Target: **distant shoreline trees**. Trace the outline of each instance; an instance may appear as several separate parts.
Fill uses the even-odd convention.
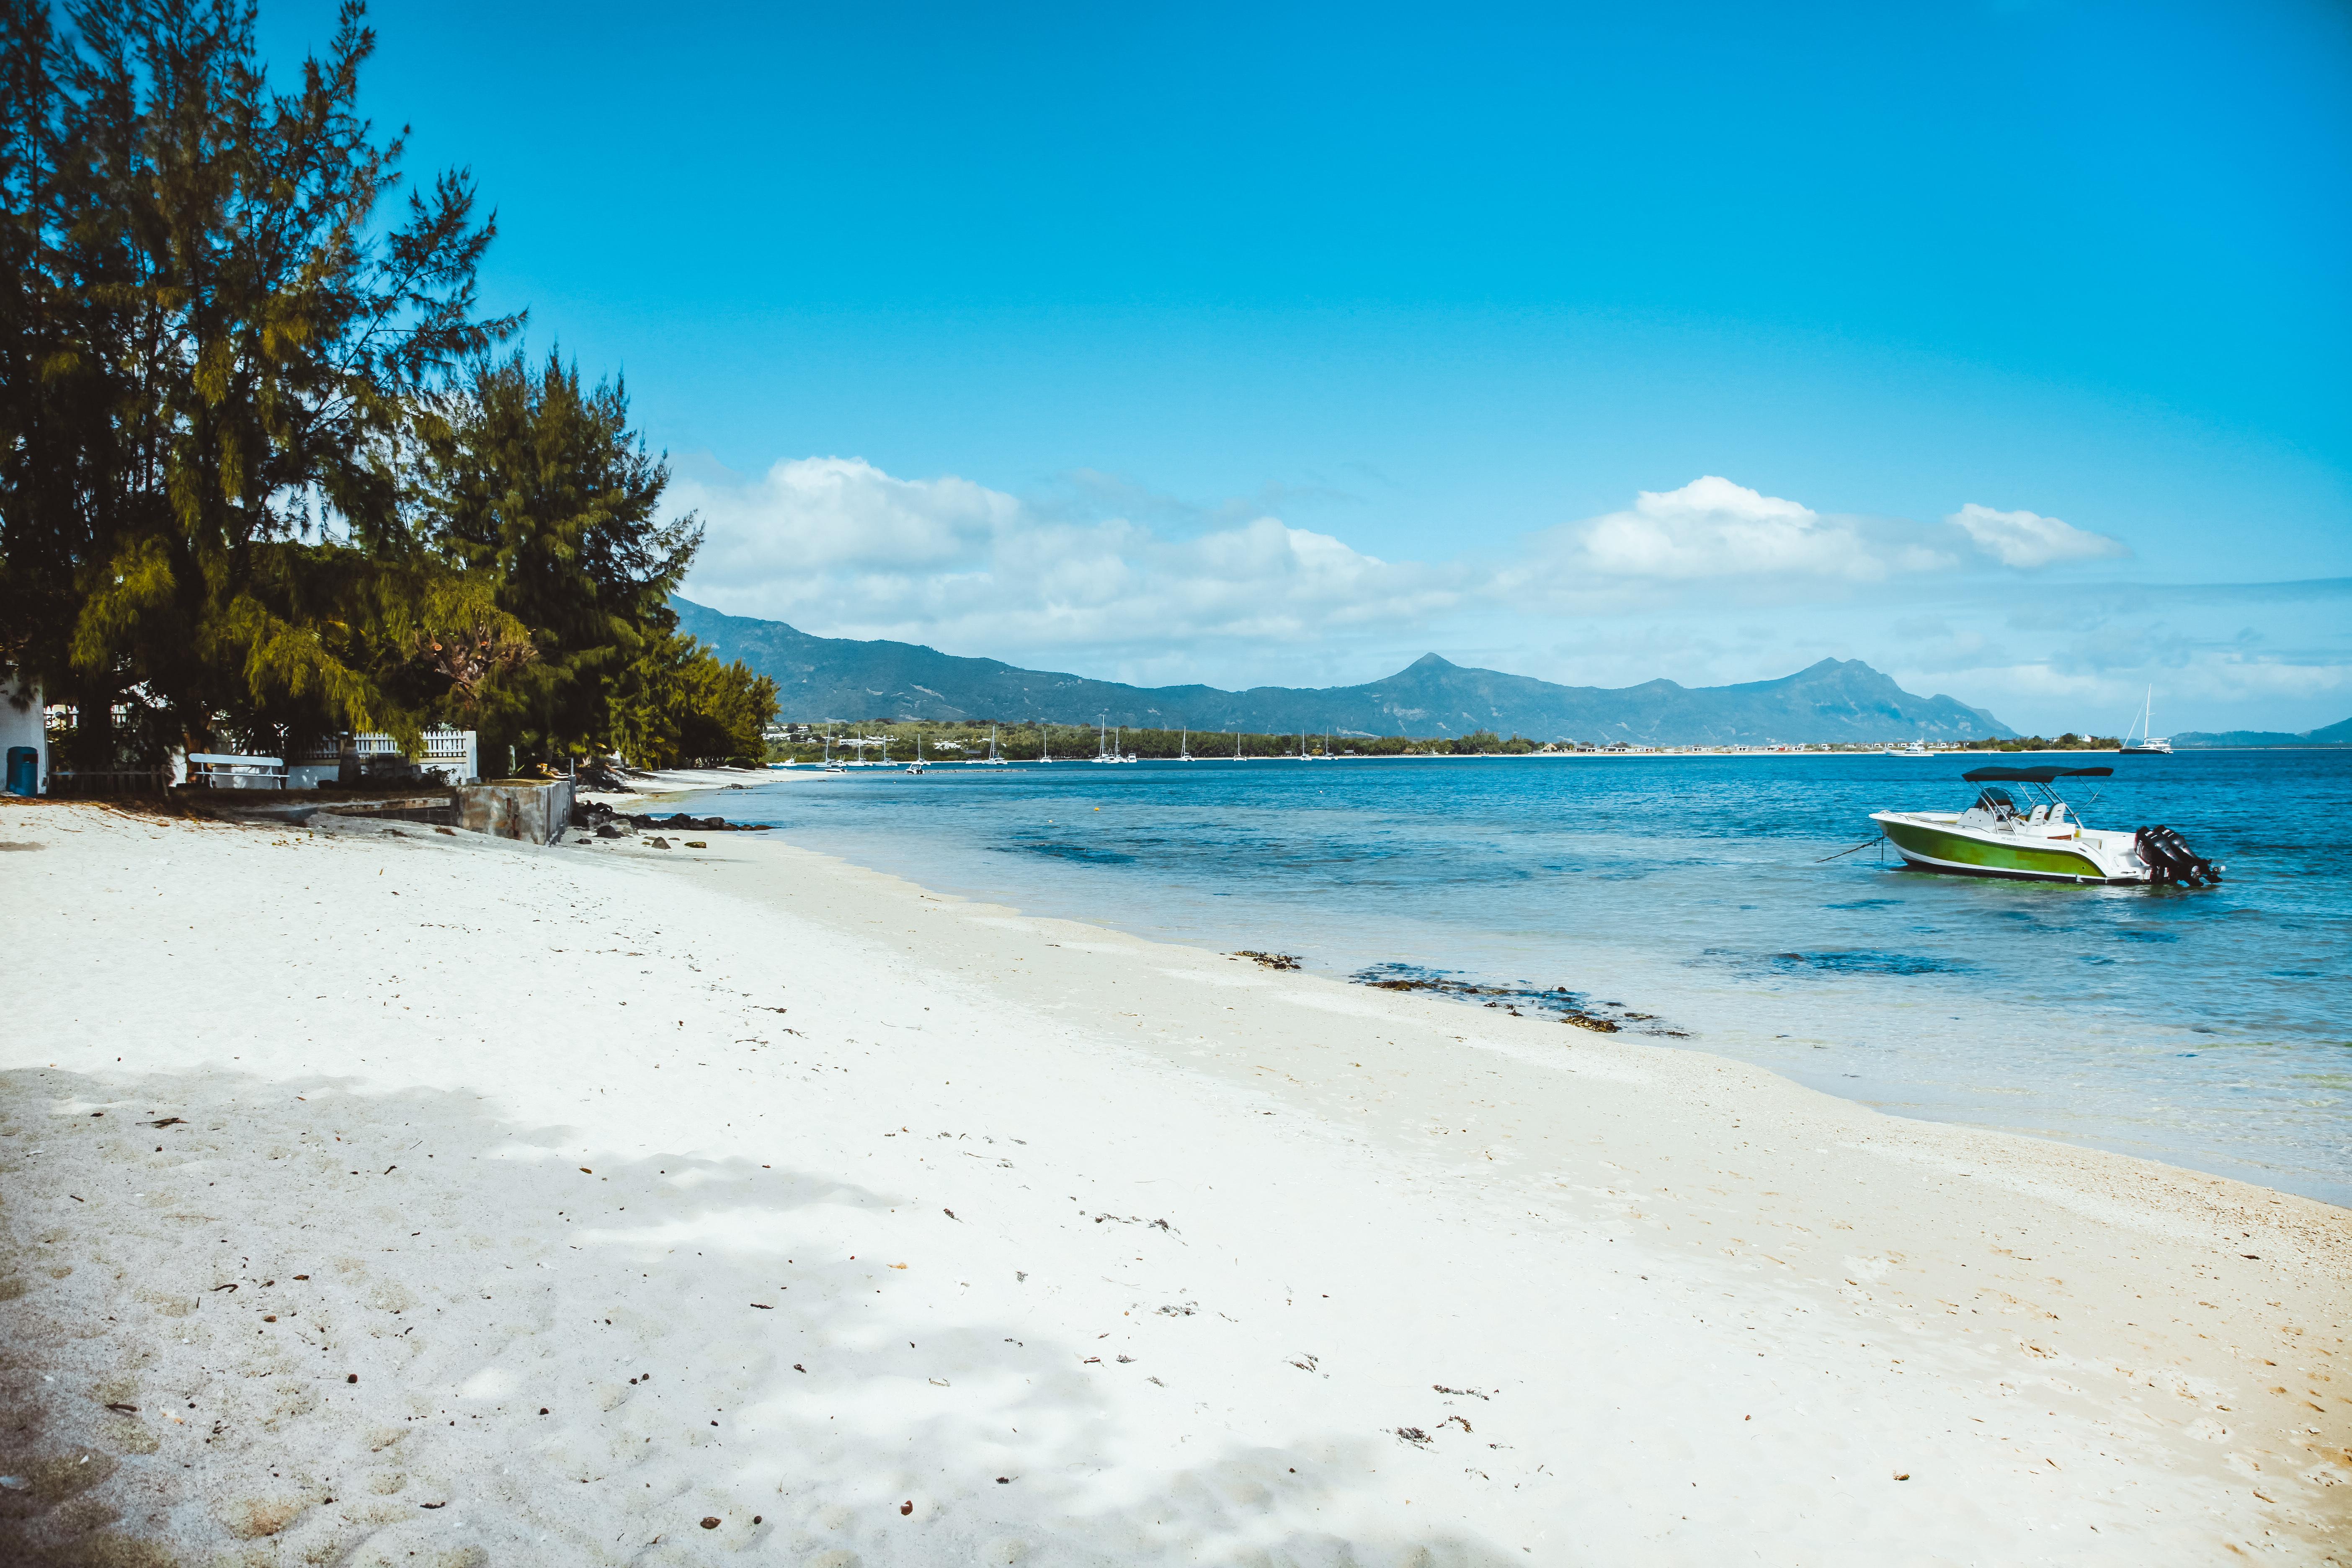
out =
[[[1006,762],[1034,762],[1043,745],[1055,761],[1085,761],[1097,754],[1097,731],[1094,726],[961,720],[934,721],[834,721],[833,755],[854,760],[858,752],[849,742],[861,736],[874,742],[889,739],[891,761],[912,761],[918,738],[941,761],[985,757],[992,730]],[[1599,745],[1564,741],[1538,742],[1515,733],[1506,738],[1489,730],[1456,736],[1305,735],[1305,755],[1347,757],[1525,755],[1537,752],[1707,749],[1642,742]],[[1145,759],[1174,759],[1185,749],[1197,759],[1276,759],[1302,754],[1299,732],[1281,733],[1127,727],[1117,736],[1119,751]],[[2070,734],[2055,739],[1987,740],[1961,742],[1947,749],[1955,752],[2115,751],[2118,740]],[[824,753],[824,722],[782,725],[767,752],[772,761],[813,762]],[[1889,742],[1815,742],[1786,751],[1871,755]],[[1730,749],[1761,752],[1782,750],[1772,742],[1736,743]],[[867,746],[866,761],[880,760],[878,745]]]
[[[893,761],[913,760],[919,738],[942,759],[967,760],[986,757],[991,730],[995,730],[1000,756],[1006,762],[1034,762],[1044,749],[1055,761],[1086,761],[1098,753],[1097,727],[1026,721],[994,725],[983,721],[869,721],[836,723],[834,754],[854,760],[858,752],[846,742],[861,736],[876,741],[887,737]],[[1301,753],[1302,737],[1297,731],[1284,734],[1127,727],[1116,738],[1120,752],[1152,760],[1175,759],[1186,750],[1202,760],[1296,757]],[[1306,756],[1349,756],[1525,754],[1540,749],[1538,743],[1515,735],[1506,740],[1488,731],[1464,736],[1414,739],[1307,733],[1303,739]],[[768,752],[772,760],[813,761],[825,753],[822,724],[789,728],[808,732],[772,741]],[[879,761],[879,746],[868,746],[867,761]]]
[[[620,741],[642,763],[757,758],[773,688],[679,641],[667,602],[701,538],[693,521],[656,521],[667,468],[630,429],[619,384],[582,388],[576,368],[496,356],[525,319],[480,311],[475,274],[496,232],[464,171],[443,173],[397,207],[403,139],[381,139],[356,110],[360,71],[375,47],[359,3],[345,4],[331,45],[283,89],[265,78],[245,0],[80,0],[58,12],[40,0],[0,0],[0,673],[34,680],[79,715],[68,760],[92,768],[228,742],[278,748],[343,729],[387,731],[414,743],[425,724],[453,720],[482,731],[486,754],[547,762]]]

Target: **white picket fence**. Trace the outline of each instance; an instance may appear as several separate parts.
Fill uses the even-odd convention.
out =
[[[288,784],[294,788],[307,788],[335,781],[340,771],[343,743],[347,739],[362,763],[371,757],[401,755],[402,749],[390,734],[362,733],[344,737],[331,737],[287,757]],[[423,732],[424,752],[417,760],[420,766],[442,773],[452,784],[472,783],[479,778],[477,731],[436,728]]]

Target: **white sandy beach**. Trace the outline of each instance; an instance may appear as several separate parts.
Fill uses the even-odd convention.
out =
[[[1737,1063],[958,901],[750,833],[665,852],[634,841],[539,849],[423,828],[270,831],[15,801],[0,808],[0,949],[8,956],[0,1100],[0,1558],[30,1563],[2337,1563],[2352,1560],[2351,1212],[2240,1184],[2053,1143],[1888,1118]]]

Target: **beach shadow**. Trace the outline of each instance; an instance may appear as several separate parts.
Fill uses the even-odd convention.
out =
[[[833,1568],[896,1563],[1495,1564],[1506,1554],[1473,1538],[1350,1522],[1375,1447],[1351,1436],[1289,1451],[1233,1444],[1185,1462],[1121,1466],[1121,1413],[1080,1345],[1045,1342],[1020,1320],[976,1307],[907,1329],[919,1296],[891,1263],[924,1259],[908,1198],[813,1170],[659,1154],[619,1163],[574,1157],[565,1129],[515,1125],[470,1091],[354,1093],[331,1082],[216,1074],[89,1076],[30,1068],[0,1075],[0,1558],[30,1565],[147,1565],[214,1561],[415,1564],[715,1561],[736,1553]]]

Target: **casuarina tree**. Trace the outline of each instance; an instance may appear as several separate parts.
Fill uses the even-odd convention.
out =
[[[360,72],[374,46],[357,3],[345,4],[331,45],[282,89],[267,78],[256,51],[253,6],[232,0],[81,0],[57,19],[37,0],[0,0],[7,61],[0,80],[0,182],[6,195],[0,374],[0,660],[77,701],[87,747],[110,751],[107,715],[119,702],[149,711],[172,739],[205,740],[217,728],[257,737],[342,726],[410,731],[449,686],[419,654],[441,632],[515,643],[485,584],[449,571],[403,484],[416,401],[463,362],[481,356],[520,323],[477,309],[475,271],[493,232],[464,173],[446,173],[401,201],[402,138],[381,136],[356,110]]]
[[[701,540],[693,517],[665,521],[659,513],[667,467],[629,426],[626,390],[618,381],[584,386],[578,370],[554,353],[537,364],[519,353],[478,362],[462,385],[431,401],[417,426],[422,435],[418,512],[430,515],[435,551],[527,634],[536,657],[499,668],[480,682],[472,716],[492,754],[511,745],[521,762],[551,762],[614,740],[618,704],[642,709],[647,656],[667,650],[677,619],[668,604]]]

